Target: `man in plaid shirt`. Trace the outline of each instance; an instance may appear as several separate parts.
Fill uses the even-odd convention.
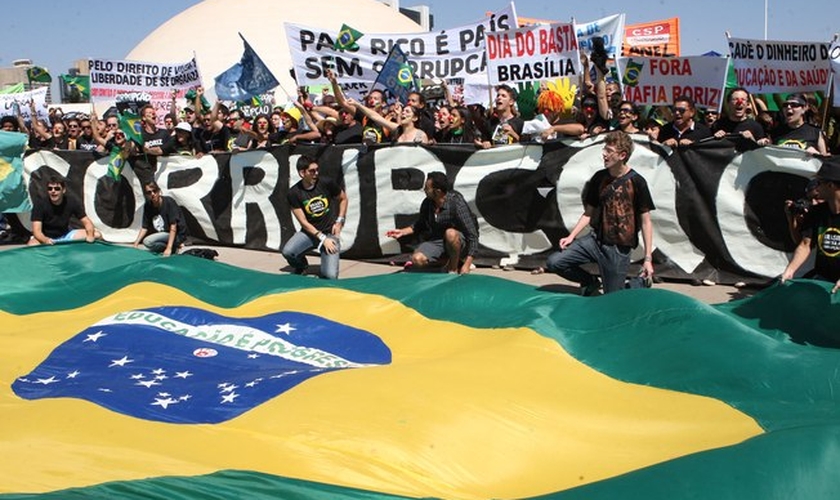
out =
[[[478,245],[478,224],[465,199],[459,192],[450,189],[445,173],[441,172],[430,172],[427,177],[424,187],[426,198],[421,205],[418,219],[413,225],[388,231],[386,235],[397,239],[408,235],[429,233],[428,238],[416,248],[410,259],[414,268],[423,268],[433,265],[443,265],[449,273],[467,274],[471,271],[473,259]],[[446,260],[441,260],[445,254]]]

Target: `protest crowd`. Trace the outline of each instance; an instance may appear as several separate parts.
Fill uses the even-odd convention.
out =
[[[632,99],[638,89],[626,88],[629,67],[619,67],[599,37],[576,50],[577,75],[565,79],[524,82],[515,81],[492,84],[485,103],[465,102],[462,81],[411,77],[409,85],[380,85],[357,97],[346,94],[333,68],[325,68],[326,84],[315,86],[299,82],[294,97],[275,88],[237,100],[227,99],[217,91],[216,102],[209,102],[202,86],[194,86],[183,92],[172,89],[167,109],[159,109],[147,102],[121,103],[103,110],[92,104],[91,113],[63,113],[59,106],[49,107],[47,119],[40,119],[34,102],[29,102],[31,122],[26,122],[18,107],[15,114],[2,117],[2,130],[26,133],[30,150],[81,150],[112,158],[115,163],[130,161],[142,185],[155,182],[155,157],[176,155],[200,158],[204,155],[232,154],[287,145],[315,144],[319,145],[378,144],[406,145],[459,144],[484,149],[513,144],[545,144],[557,141],[594,138],[618,131],[648,142],[676,149],[710,141],[731,141],[746,149],[773,145],[800,149],[829,162],[830,156],[840,154],[840,117],[825,92],[754,94],[742,85],[724,87],[717,106],[698,102],[699,93],[691,92],[672,96],[668,103],[652,105]],[[440,266],[459,272],[469,272],[469,268],[445,260]],[[463,234],[458,249],[474,246],[472,234]],[[179,225],[177,243],[183,242],[183,228]],[[592,282],[583,277],[582,282],[591,293]],[[632,166],[631,149],[623,156]],[[323,235],[312,234],[314,246]],[[444,200],[445,186],[436,194]],[[599,203],[597,196],[586,203]]]

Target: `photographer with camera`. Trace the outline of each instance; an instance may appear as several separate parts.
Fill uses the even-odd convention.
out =
[[[792,278],[797,270],[807,259],[811,252],[812,246],[816,248],[816,254],[813,278],[833,282],[832,294],[840,288],[840,157],[832,157],[824,160],[822,165],[816,176],[818,196],[826,201],[811,206],[803,216],[799,227],[801,234],[801,240],[795,250],[792,259],[780,277],[782,283]]]
[[[802,238],[802,234],[800,230],[805,216],[811,207],[823,202],[820,196],[818,188],[818,181],[816,178],[809,181],[805,189],[805,196],[796,200],[785,200],[785,215],[787,219],[789,231],[792,239],[794,243],[799,244]]]

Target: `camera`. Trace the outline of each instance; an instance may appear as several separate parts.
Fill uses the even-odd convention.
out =
[[[811,200],[807,198],[801,198],[794,201],[789,210],[792,215],[803,215],[808,212],[811,205]]]

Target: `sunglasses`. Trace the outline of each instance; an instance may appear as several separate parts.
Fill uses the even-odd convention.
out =
[[[60,192],[62,188],[59,186],[48,186],[47,189],[48,192]]]
[[[687,112],[688,110],[688,108],[682,107],[677,107],[679,108],[674,108],[674,112],[677,113],[681,114]]]
[[[147,196],[151,196],[159,192],[156,190],[144,190],[145,195]]]
[[[803,107],[803,105],[799,103],[787,102],[785,103],[783,103],[783,107],[798,108]]]
[[[632,114],[634,113],[634,110],[630,108],[620,108],[619,111],[619,113]]]

